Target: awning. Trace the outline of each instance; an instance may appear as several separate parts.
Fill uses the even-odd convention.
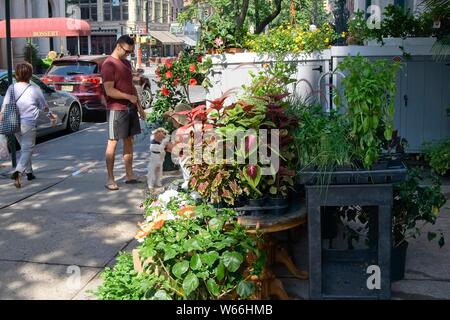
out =
[[[185,42],[186,45],[191,46],[196,46],[196,41],[191,38],[187,36],[184,36],[180,38]]]
[[[162,44],[167,45],[180,45],[184,44],[184,41],[180,38],[167,31],[149,31],[149,34],[154,38],[161,42]]]
[[[91,32],[91,28],[88,22],[83,20],[68,18],[32,18],[28,19],[11,19],[11,38],[24,38],[47,37],[56,37],[79,36],[88,36]],[[6,21],[0,21],[0,38],[6,38]]]

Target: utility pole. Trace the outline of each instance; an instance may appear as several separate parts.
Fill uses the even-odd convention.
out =
[[[12,57],[11,34],[11,27],[10,23],[11,17],[10,0],[5,0],[5,12],[6,34],[7,57],[8,75],[8,82],[10,86],[13,82],[12,67]],[[8,136],[8,140],[10,148],[11,154],[12,163],[12,167],[16,167],[16,149],[15,138],[13,134]]]
[[[150,10],[150,1],[152,0],[147,0],[146,5],[146,26],[147,44],[147,59],[146,63],[150,61],[151,49],[151,38],[149,42],[148,38],[149,40],[149,30]]]

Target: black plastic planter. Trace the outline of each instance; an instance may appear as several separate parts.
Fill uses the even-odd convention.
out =
[[[391,257],[391,282],[399,281],[400,280],[404,279],[406,262],[406,257],[408,245],[408,242],[404,241],[399,246],[392,248]]]
[[[179,169],[179,167],[173,163],[171,157],[171,153],[167,152],[165,156],[165,157],[163,165],[163,171],[175,171]]]
[[[287,198],[281,198],[283,197],[277,198],[275,198],[269,197],[267,203],[268,206],[271,207],[277,207],[271,210],[271,214],[281,215],[282,214],[286,211],[286,207],[287,208],[289,203]]]
[[[353,169],[349,167],[337,168],[333,171],[317,171],[306,169],[298,173],[300,183],[306,185],[343,185],[366,184],[377,184],[401,182],[405,180],[407,170],[403,163],[399,160],[388,160],[375,163],[371,170],[363,169]]]
[[[251,207],[256,207],[256,208],[260,207],[262,209],[257,209],[251,210],[251,214],[254,215],[260,215],[265,213],[265,210],[263,210],[264,205],[266,201],[266,198],[261,198],[257,199],[249,199],[248,202],[248,206]]]

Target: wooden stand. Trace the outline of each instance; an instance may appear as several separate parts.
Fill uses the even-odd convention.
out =
[[[258,290],[254,297],[256,299],[269,300],[272,296],[282,300],[288,300],[289,298],[281,281],[277,279],[273,271],[273,265],[276,263],[281,263],[286,266],[290,273],[299,279],[306,280],[309,276],[307,272],[299,270],[290,257],[286,249],[280,246],[271,234],[287,230],[306,224],[306,211],[304,207],[293,210],[284,215],[278,215],[244,216],[238,218],[238,223],[248,228],[247,232],[250,234],[262,233],[264,238],[263,248],[259,248],[265,251],[267,255],[266,264],[260,276],[252,280],[258,283]]]

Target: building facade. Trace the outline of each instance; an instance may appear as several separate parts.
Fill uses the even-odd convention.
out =
[[[146,35],[148,31],[169,31],[171,23],[175,20],[182,9],[183,5],[183,1],[175,0],[71,0],[67,2],[67,16],[85,20],[90,23],[92,31],[90,37],[81,37],[79,51],[78,50],[78,39],[74,38],[67,38],[68,51],[72,54],[110,54],[114,48],[115,42],[118,37],[123,34],[140,35]]]
[[[65,17],[65,0],[14,0],[9,2],[11,3],[11,19],[18,18],[40,18]],[[65,51],[66,45],[66,38],[58,38],[32,38],[32,41],[39,47],[39,55],[44,58],[50,50],[61,52]],[[21,38],[12,38],[13,60],[14,64],[24,61],[24,52],[27,39]],[[6,39],[0,39],[0,68],[7,68]],[[5,19],[5,0],[0,0],[0,20]]]

